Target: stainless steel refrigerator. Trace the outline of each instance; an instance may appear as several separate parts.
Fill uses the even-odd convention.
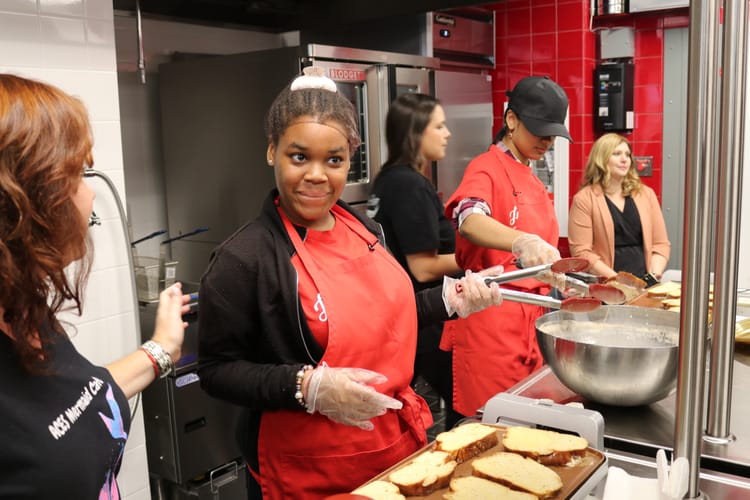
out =
[[[492,142],[493,113],[491,76],[482,72],[469,72],[441,70],[435,72],[435,94],[443,106],[446,114],[446,122],[451,133],[445,158],[437,163],[434,182],[444,202],[452,195],[462,178],[465,168],[474,157],[486,151]]]

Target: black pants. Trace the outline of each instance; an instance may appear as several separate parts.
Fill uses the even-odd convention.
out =
[[[249,500],[262,500],[262,494],[260,486],[250,472],[246,470],[246,476],[247,498]]]
[[[464,416],[454,411],[452,406],[453,390],[452,361],[452,352],[448,352],[437,349],[433,350],[417,353],[415,360],[414,377],[421,376],[438,394],[444,401],[446,410],[445,429],[449,430]]]

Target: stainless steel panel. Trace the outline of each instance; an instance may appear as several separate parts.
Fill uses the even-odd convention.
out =
[[[299,70],[298,51],[293,48],[174,62],[160,66],[162,122],[165,168],[165,181],[170,237],[187,232],[200,225],[209,226],[209,231],[176,243],[173,256],[181,260],[177,278],[198,282],[209,261],[210,250],[246,222],[255,218],[267,193],[274,185],[273,170],[265,162],[267,143],[263,129],[264,116],[271,101]]]
[[[310,44],[306,46],[307,56],[317,59],[327,59],[343,61],[360,62],[364,62],[372,64],[384,64],[411,67],[421,67],[434,69],[439,67],[439,59],[431,57],[383,51],[376,51],[364,49],[342,47],[314,44]]]
[[[366,202],[373,181],[385,159],[382,147],[384,132],[385,115],[388,103],[388,75],[384,66],[367,63],[323,60],[309,57],[305,62],[324,68],[329,76],[338,84],[340,89],[353,103],[360,114],[360,132],[362,143],[360,150],[353,156],[349,180],[342,194],[342,199],[350,203],[362,203]]]
[[[465,169],[471,159],[487,150],[492,141],[493,110],[491,76],[484,74],[440,70],[435,72],[435,95],[441,102],[446,114],[446,123],[452,135],[449,141],[445,158],[437,163],[437,188],[445,202],[454,192],[461,180]]]
[[[363,154],[367,170],[364,175],[357,174],[363,182],[352,182],[345,188],[342,198],[349,203],[365,203],[372,183],[384,159],[384,132],[385,114],[391,98],[391,89],[399,85],[388,78],[403,79],[403,85],[412,85],[416,76],[418,91],[430,93],[430,70],[439,64],[435,58],[320,45],[307,45],[224,56],[196,58],[165,64],[160,67],[165,177],[170,236],[176,236],[200,226],[209,226],[209,232],[174,242],[172,257],[179,261],[177,279],[198,282],[206,267],[212,249],[245,223],[254,219],[260,211],[263,199],[274,185],[273,170],[265,162],[267,142],[263,128],[266,113],[274,97],[300,70],[300,65],[313,64],[326,68],[330,76],[343,86],[349,84],[362,116]]]
[[[661,192],[662,209],[669,238],[672,244],[670,251],[669,269],[681,269],[683,252],[682,246],[684,229],[683,224],[684,217],[686,128],[687,98],[687,82],[688,28],[683,28],[664,29],[664,41],[665,51],[671,55],[664,58],[663,138],[662,149],[663,162]]]
[[[494,24],[490,15],[489,21],[473,19],[440,12],[434,13],[432,31],[433,47],[435,52],[445,52],[449,54],[467,54],[479,57],[485,57],[492,61],[495,53]]]

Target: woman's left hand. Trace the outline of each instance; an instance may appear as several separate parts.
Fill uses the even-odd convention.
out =
[[[169,353],[174,363],[181,357],[181,349],[184,337],[184,331],[188,324],[182,320],[182,315],[188,312],[189,308],[187,304],[191,296],[182,294],[182,287],[181,283],[176,283],[161,292],[156,317],[156,323],[152,340],[156,342]]]

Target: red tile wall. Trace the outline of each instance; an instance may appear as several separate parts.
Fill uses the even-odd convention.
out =
[[[635,68],[634,101],[635,129],[627,135],[633,146],[634,155],[653,156],[653,176],[643,178],[644,183],[654,188],[661,198],[662,156],[663,37],[665,28],[688,27],[688,10],[680,9],[652,13],[630,14],[591,17],[589,0],[509,0],[488,6],[496,12],[496,66],[493,78],[494,134],[502,127],[502,113],[506,90],[512,88],[519,79],[529,75],[548,75],[565,89],[569,97],[569,128],[574,141],[570,148],[569,183],[569,203],[579,186],[590,148],[600,133],[594,129],[593,73],[599,57],[597,28],[620,27],[632,27],[635,31]]]

